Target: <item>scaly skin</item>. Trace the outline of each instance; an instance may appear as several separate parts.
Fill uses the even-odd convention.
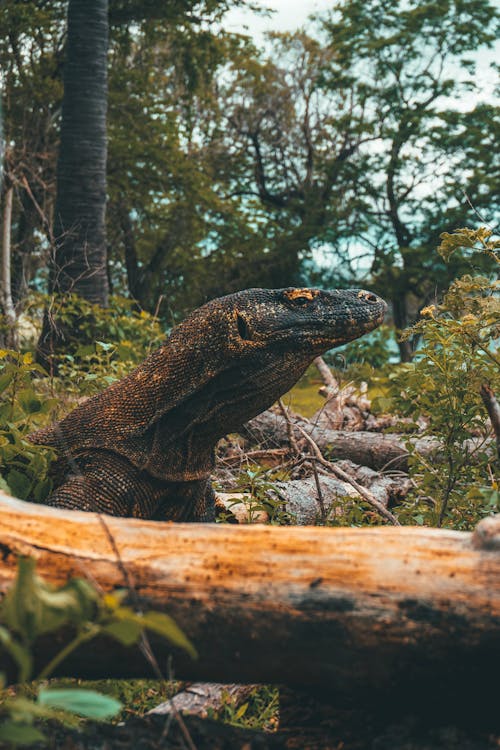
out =
[[[85,402],[59,422],[30,436],[31,442],[53,446],[60,452],[56,467],[56,488],[46,504],[61,507],[156,520],[214,521],[215,505],[209,475],[213,467],[216,442],[227,433],[237,431],[244,423],[266,409],[293,386],[316,356],[367,333],[381,324],[387,307],[383,300],[364,290],[332,291],[290,288],[274,290],[250,289],[216,299],[197,309],[173,331],[167,341],[128,376]]]

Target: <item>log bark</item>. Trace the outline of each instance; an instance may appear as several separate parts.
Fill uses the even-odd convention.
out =
[[[176,653],[173,667],[177,678],[225,682],[263,682],[313,686],[336,698],[372,706],[380,701],[416,705],[429,701],[449,702],[453,707],[470,703],[489,706],[500,657],[500,554],[493,540],[500,538],[500,520],[490,519],[486,545],[480,533],[470,533],[420,528],[320,528],[161,523],[106,517],[106,528],[97,514],[57,510],[4,497],[0,503],[0,547],[4,559],[0,568],[0,591],[5,591],[15,576],[18,554],[33,555],[41,575],[59,585],[70,576],[86,576],[106,590],[124,586],[123,569],[125,565],[143,609],[152,608],[171,614],[197,647],[199,659],[195,661]],[[62,663],[60,672],[76,677],[143,677],[151,674],[151,667],[139,650],[98,638]],[[62,638],[51,636],[38,642],[34,656],[39,667],[61,648]],[[158,663],[164,667],[172,650],[163,640],[150,638]],[[5,655],[0,659],[0,672],[9,669]]]
[[[171,698],[150,710],[147,714],[173,715],[177,712],[190,714],[205,718],[209,716],[210,711],[219,711],[228,703],[236,707],[242,704],[258,686],[254,685],[229,684],[198,682],[189,685]]]
[[[408,439],[420,454],[427,457],[434,456],[438,459],[440,443],[437,439],[429,437],[418,438],[392,434],[381,434],[377,432],[332,430],[321,425],[294,415],[294,421],[301,426],[304,431],[312,437],[320,449],[331,459],[349,460],[356,464],[379,471],[388,469],[408,472],[408,452],[406,444]],[[286,423],[282,416],[272,411],[266,411],[246,424],[241,430],[241,434],[253,444],[261,444],[276,447],[286,445],[288,441]],[[470,440],[470,449],[479,447],[480,441]]]

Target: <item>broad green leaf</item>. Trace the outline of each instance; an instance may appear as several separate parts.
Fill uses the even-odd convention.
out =
[[[42,405],[42,401],[38,398],[36,394],[32,388],[27,388],[22,390],[17,394],[17,398],[19,403],[23,410],[29,414],[35,413],[41,410]]]
[[[187,637],[171,617],[163,613],[151,611],[144,614],[138,614],[128,607],[120,607],[114,611],[114,616],[121,621],[137,623],[142,628],[146,628],[164,637],[174,645],[185,650],[193,659],[197,658],[197,651]]]
[[[24,639],[31,641],[41,634],[55,630],[68,622],[80,623],[91,619],[95,611],[98,595],[88,583],[81,579],[73,579],[58,589],[44,582],[35,572],[35,562],[32,558],[20,557],[18,565],[18,574],[13,586],[8,591],[2,604],[2,616],[5,623],[10,629],[21,634]]]
[[[113,698],[91,690],[79,689],[40,689],[38,699],[41,705],[63,709],[89,718],[98,719],[105,719],[113,717],[121,710],[122,706],[120,702]]]
[[[20,499],[25,499],[27,498],[31,488],[31,481],[27,475],[14,468],[8,472],[6,479],[12,493],[16,497]]]
[[[151,611],[144,614],[142,618],[144,624],[148,629],[165,637],[174,645],[183,649],[195,660],[198,656],[195,648],[191,642],[171,617],[163,613]]]
[[[0,393],[5,390],[15,377],[15,373],[14,369],[0,374]]]

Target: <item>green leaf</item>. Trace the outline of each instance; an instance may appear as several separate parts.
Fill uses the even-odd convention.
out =
[[[141,625],[135,621],[129,620],[119,620],[102,627],[102,632],[106,633],[126,646],[132,645],[138,641],[143,629]]]
[[[38,398],[36,394],[32,388],[27,388],[20,391],[17,395],[18,402],[26,413],[31,414],[38,412],[42,406],[42,401]]]
[[[15,376],[15,370],[11,370],[0,375],[0,393],[7,388],[10,383],[11,383]]]
[[[29,651],[20,644],[14,640],[10,632],[0,625],[0,642],[15,661],[19,668],[18,683],[26,682],[30,677],[32,673],[32,659]]]
[[[246,712],[250,703],[246,702],[241,705],[237,711],[234,717],[235,720],[238,720],[242,718]]]
[[[40,704],[54,708],[58,708],[75,713],[88,718],[99,719],[106,719],[115,716],[122,708],[122,704],[114,698],[102,694],[95,691],[82,689],[41,689],[38,698]]]
[[[27,746],[44,740],[45,736],[37,729],[31,726],[17,723],[9,720],[7,720],[0,725],[0,741],[9,742],[15,745]]]
[[[146,628],[164,637],[174,645],[185,650],[193,659],[197,658],[197,651],[187,637],[171,617],[163,613],[153,611],[142,614],[135,613],[133,610],[127,607],[119,607],[113,611],[115,619],[125,622],[132,622],[138,624],[142,629]]]
[[[13,586],[9,589],[2,603],[2,617],[8,628],[20,634],[26,641],[33,641],[38,635],[55,630],[67,623],[81,623],[91,619],[95,611],[98,595],[88,583],[81,579],[73,579],[58,589],[44,582],[35,572],[35,562],[32,558],[20,557],[18,565],[18,574]]]
[[[11,491],[14,496],[20,499],[26,499],[30,491],[31,485],[31,481],[27,475],[14,468],[9,471],[6,478],[8,486],[9,486]]]
[[[174,645],[183,649],[195,660],[198,655],[193,645],[184,633],[170,616],[163,613],[151,611],[144,614],[142,618],[144,624],[148,629],[165,637]]]

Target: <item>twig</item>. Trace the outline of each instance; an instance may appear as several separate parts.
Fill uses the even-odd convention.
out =
[[[311,462],[315,481],[317,493],[317,497],[318,503],[320,507],[321,517],[323,523],[326,519],[327,515],[323,496],[318,474],[317,466],[315,461]]]
[[[286,424],[287,433],[290,446],[292,450],[297,456],[301,456],[301,452],[293,433],[293,428],[294,426],[289,416],[288,411],[285,407],[281,398],[277,400],[281,412],[285,420]]]
[[[314,363],[317,368],[320,375],[326,388],[336,392],[340,390],[339,384],[333,375],[329,367],[323,358],[324,357],[319,356],[314,359]]]
[[[293,426],[299,430],[310,446],[313,451],[314,455],[318,462],[327,468],[340,479],[350,484],[378,513],[391,523],[397,526],[401,525],[395,516],[389,511],[376,499],[374,495],[361,485],[348,474],[331,462],[326,460],[323,456],[317,444],[300,425],[296,424]]]

